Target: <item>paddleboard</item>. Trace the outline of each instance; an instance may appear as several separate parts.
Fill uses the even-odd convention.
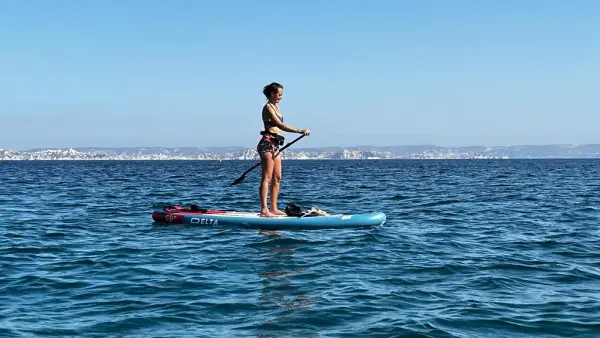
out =
[[[313,216],[306,216],[302,217],[294,216],[261,217],[259,213],[253,212],[221,210],[208,210],[204,209],[196,211],[192,211],[177,207],[153,210],[152,217],[156,224],[183,224],[203,226],[234,226],[252,229],[274,230],[297,229],[336,229],[363,228],[383,225],[386,221],[386,215],[382,212],[375,212],[355,214],[332,214]]]

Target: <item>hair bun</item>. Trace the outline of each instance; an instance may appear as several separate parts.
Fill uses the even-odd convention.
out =
[[[263,89],[263,93],[266,97],[267,99],[270,98],[271,94],[279,88],[283,89],[283,87],[281,84],[274,82],[264,86]]]

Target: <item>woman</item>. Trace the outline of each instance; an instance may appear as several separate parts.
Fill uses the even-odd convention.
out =
[[[307,135],[311,135],[309,129],[299,129],[283,123],[283,116],[279,108],[279,103],[283,97],[283,85],[274,82],[264,87],[263,92],[268,101],[262,109],[262,117],[264,125],[264,131],[261,131],[262,137],[257,146],[257,152],[259,153],[261,161],[262,177],[259,189],[261,208],[260,216],[265,217],[273,217],[279,215],[285,215],[285,212],[278,210],[277,201],[282,173],[281,156],[273,157],[280,147],[284,142],[284,137],[280,135],[280,130]],[[270,183],[271,190],[271,208],[267,208],[267,195]]]

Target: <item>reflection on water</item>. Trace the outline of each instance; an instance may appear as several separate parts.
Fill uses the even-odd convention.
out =
[[[294,256],[294,252],[301,243],[292,241],[277,231],[260,231],[266,240],[260,243],[257,261],[261,263],[258,273],[262,287],[257,306],[265,311],[265,321],[257,328],[261,331],[260,335],[264,336],[266,330],[273,334],[281,329],[281,333],[285,332],[281,321],[292,312],[296,315],[298,310],[303,311],[312,305],[315,299],[308,291],[300,287],[301,283],[295,283],[295,278],[305,272],[302,262]]]

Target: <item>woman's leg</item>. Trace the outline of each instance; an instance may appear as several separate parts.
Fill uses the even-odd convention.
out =
[[[272,178],[274,163],[273,156],[272,152],[260,152],[262,176],[259,188],[259,192],[261,208],[260,216],[273,217],[274,215],[268,210],[267,203],[267,195],[269,187]]]
[[[285,212],[279,210],[277,202],[278,202],[278,196],[280,188],[280,184],[282,176],[282,164],[281,157],[279,156],[273,160],[274,163],[273,170],[271,186],[271,207],[270,211],[276,215],[285,215]]]

